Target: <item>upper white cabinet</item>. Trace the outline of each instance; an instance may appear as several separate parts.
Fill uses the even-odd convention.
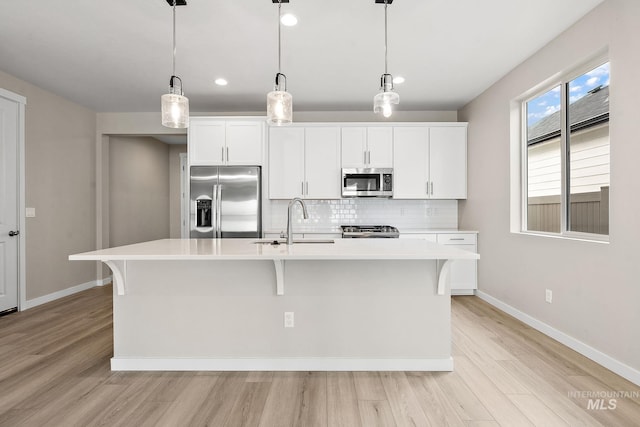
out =
[[[403,199],[466,199],[466,142],[467,129],[466,124],[454,125],[393,127],[393,138],[394,198]]]
[[[191,165],[216,165],[221,163],[223,151],[226,144],[225,121],[202,120],[191,119],[188,131],[188,143],[189,161]]]
[[[429,127],[430,183],[432,199],[466,199],[467,195],[467,126]]]
[[[300,197],[310,199],[337,199],[341,197],[340,175],[340,129],[336,127],[300,127],[289,126],[285,127],[269,127],[269,199],[290,199],[294,197]]]
[[[389,127],[343,127],[341,131],[341,155],[343,168],[388,168],[393,167],[393,128]]]
[[[317,199],[337,199],[341,198],[341,179],[340,156],[340,128],[336,127],[306,127],[305,132],[305,193],[303,197]]]
[[[196,117],[191,119],[188,134],[188,142],[189,160],[191,165],[261,165],[264,129],[264,120],[260,119],[252,120],[229,120],[207,117]]]

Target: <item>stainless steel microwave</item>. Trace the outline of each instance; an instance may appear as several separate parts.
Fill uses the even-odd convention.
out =
[[[342,168],[342,197],[393,197],[393,168]]]

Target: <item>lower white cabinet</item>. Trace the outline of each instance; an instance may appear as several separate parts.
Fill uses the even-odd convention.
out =
[[[450,286],[452,295],[473,295],[477,285],[477,260],[456,260],[452,262],[450,273]],[[425,233],[401,234],[399,238],[420,239],[424,239],[475,253],[477,253],[477,233],[433,233]]]

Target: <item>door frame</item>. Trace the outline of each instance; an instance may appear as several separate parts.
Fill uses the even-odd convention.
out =
[[[25,114],[27,99],[23,96],[17,94],[4,89],[0,88],[0,96],[18,104],[18,113],[17,134],[18,138],[17,157],[17,196],[18,200],[17,207],[17,215],[20,233],[18,237],[18,287],[17,291],[18,295],[18,311],[21,311],[26,305],[26,242],[25,195]]]

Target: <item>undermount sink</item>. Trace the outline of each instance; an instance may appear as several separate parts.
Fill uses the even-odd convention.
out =
[[[332,239],[301,239],[299,240],[293,240],[293,244],[332,244],[336,242]],[[269,244],[274,245],[286,244],[286,239],[262,239],[253,241],[256,244]]]

